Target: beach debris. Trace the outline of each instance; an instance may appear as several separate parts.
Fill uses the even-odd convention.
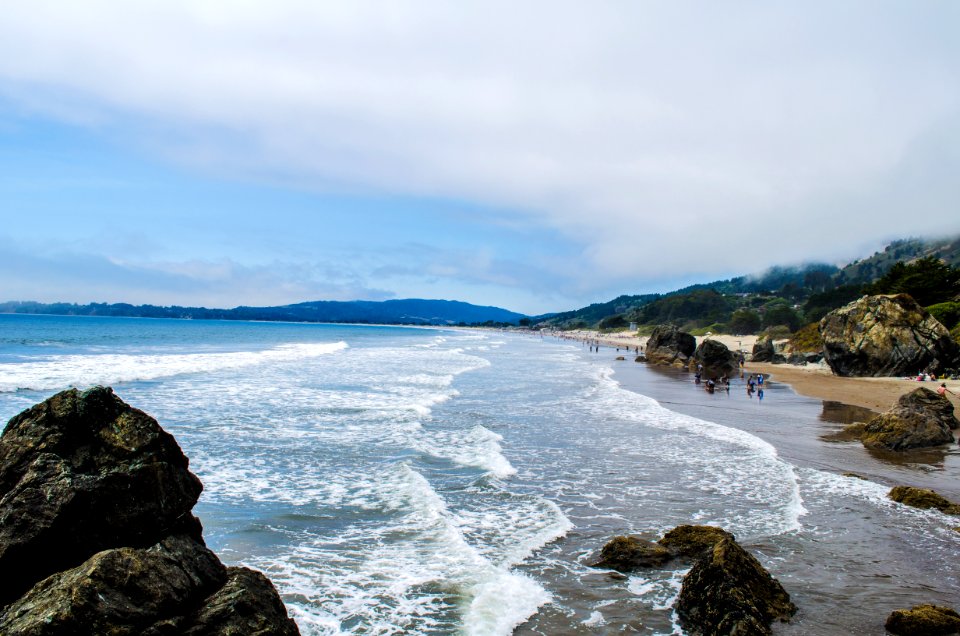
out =
[[[924,489],[907,486],[896,486],[888,493],[888,497],[892,500],[909,506],[921,509],[935,509],[946,514],[960,516],[960,505],[954,503],[930,489]]]
[[[675,557],[675,553],[658,543],[634,536],[616,536],[602,547],[599,558],[589,564],[593,567],[612,569],[621,572],[629,572],[639,569],[661,566]]]
[[[923,371],[940,374],[947,368],[956,367],[960,354],[960,346],[951,338],[947,329],[907,294],[865,296],[824,316],[818,329],[824,342],[824,357],[834,374],[841,376],[897,376],[914,375]]]
[[[960,614],[951,608],[929,604],[921,604],[907,610],[894,610],[887,619],[885,625],[887,631],[898,636],[934,636],[954,634],[960,633]]]
[[[697,370],[698,364],[702,366],[701,374],[706,378],[719,378],[723,376],[731,377],[738,372],[739,366],[737,356],[722,343],[716,340],[705,339],[697,347],[689,364],[690,371]]]
[[[748,635],[771,635],[771,621],[787,621],[798,610],[782,586],[759,562],[756,558],[744,549],[731,537],[725,537],[699,558],[685,577],[675,606],[685,633],[709,635],[729,634]]]
[[[871,419],[864,427],[860,439],[867,448],[881,448],[894,451],[900,451],[937,446],[952,443],[954,439],[951,430],[960,427],[960,423],[954,415],[954,408],[950,401],[922,386],[901,396],[894,408]]]
[[[244,568],[227,568],[204,546],[201,523],[190,513],[203,488],[175,440],[152,417],[122,402],[110,388],[96,387],[87,391],[66,390],[12,418],[0,438],[0,571],[17,573],[0,579],[0,634],[108,633],[113,634],[166,633],[189,634],[238,633],[291,636],[299,633],[272,584],[265,577]]]
[[[665,325],[655,327],[647,342],[645,354],[647,362],[660,365],[672,365],[684,367],[696,349],[696,338],[688,333],[680,331],[675,325]]]

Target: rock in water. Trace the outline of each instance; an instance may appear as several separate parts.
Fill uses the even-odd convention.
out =
[[[648,362],[656,364],[667,365],[677,364],[684,366],[689,358],[693,355],[696,347],[696,340],[691,334],[683,332],[673,325],[660,325],[655,327],[647,343],[645,355]]]
[[[891,500],[920,509],[935,509],[949,515],[960,515],[960,505],[955,504],[932,490],[905,486],[896,486],[887,494]]]
[[[674,555],[670,550],[656,543],[631,536],[617,536],[612,539],[602,548],[599,559],[590,564],[593,567],[602,567],[624,572],[630,572],[636,569],[654,567],[662,565],[671,559]]]
[[[734,539],[734,535],[716,526],[692,525],[680,525],[669,531],[657,542],[678,556],[689,557],[698,556],[724,539]]]
[[[797,610],[780,583],[769,574],[757,560],[730,537],[725,537],[718,542],[696,562],[684,579],[676,608],[685,630],[690,634],[751,636],[772,634],[769,624],[774,620],[787,621]]]
[[[885,624],[886,630],[898,636],[936,636],[960,633],[960,615],[955,610],[945,607],[926,604],[916,606],[909,610],[895,610],[888,618]]]
[[[914,301],[908,294],[866,296],[828,314],[821,320],[819,330],[824,343],[824,357],[835,374],[842,376],[894,376],[915,374],[926,369],[940,374],[944,368],[955,366],[960,354],[960,348],[952,339],[947,329]]]
[[[913,391],[900,397],[896,406],[892,409],[871,419],[864,428],[861,441],[867,447],[901,451],[953,443],[952,429],[957,428],[960,423],[954,415],[953,405],[946,399],[923,387],[919,387]]]
[[[74,389],[60,393],[11,419],[0,438],[0,572],[17,574],[0,577],[0,634],[59,634],[248,634],[287,636],[300,633],[284,611],[273,614],[262,630],[223,631],[217,624],[199,623],[207,608],[223,605],[225,599],[236,599],[232,614],[248,617],[253,598],[264,607],[284,608],[270,581],[231,576],[214,554],[204,546],[200,522],[190,513],[202,489],[177,443],[152,417],[123,403],[109,388],[98,387],[82,393]],[[257,582],[242,593],[229,589],[233,580]]]
[[[718,378],[722,376],[732,377],[738,370],[737,357],[722,343],[716,340],[705,339],[697,347],[689,364],[690,370],[696,370],[697,363],[703,366],[702,371],[704,378]]]

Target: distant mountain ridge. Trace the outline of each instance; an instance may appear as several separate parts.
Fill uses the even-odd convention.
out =
[[[69,303],[11,302],[0,303],[0,313],[62,315],[237,320],[256,320],[271,321],[442,325],[517,324],[525,315],[497,307],[476,305],[458,301],[413,299],[381,301],[313,301],[281,306],[263,307],[240,306],[232,309],[210,309],[202,307],[191,307],[96,303],[81,305]]]

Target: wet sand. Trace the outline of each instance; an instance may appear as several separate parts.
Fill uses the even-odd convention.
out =
[[[748,363],[744,366],[747,372],[770,374],[772,382],[786,383],[799,394],[824,400],[838,402],[862,407],[878,412],[886,411],[894,405],[899,397],[921,386],[934,390],[940,385],[940,381],[919,382],[900,378],[861,378],[841,377],[833,375],[829,369],[814,365],[803,367],[794,365],[759,363]],[[948,381],[946,383],[949,389],[955,393],[960,393],[960,381]],[[956,396],[947,394],[955,408],[960,409],[960,402]]]

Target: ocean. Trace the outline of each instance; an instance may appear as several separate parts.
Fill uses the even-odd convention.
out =
[[[782,583],[800,609],[792,623],[774,627],[778,634],[883,634],[883,622],[891,610],[925,602],[960,606],[958,518],[912,509],[886,499],[888,488],[899,483],[933,488],[960,501],[960,455],[956,449],[899,457],[866,452],[859,444],[824,439],[861,412],[795,395],[787,386],[769,382],[764,402],[748,397],[738,380],[730,393],[705,394],[683,373],[646,368],[606,347],[595,353],[569,341],[488,331],[397,327],[115,318],[0,315],[0,416],[5,420],[62,389],[107,384],[126,402],[153,415],[179,441],[205,488],[196,509],[208,544],[225,562],[261,569],[274,581],[303,634],[682,634],[672,606],[685,572],[681,565],[625,576],[587,566],[590,557],[614,534],[635,534],[654,539],[677,524],[714,524],[731,531]]]

